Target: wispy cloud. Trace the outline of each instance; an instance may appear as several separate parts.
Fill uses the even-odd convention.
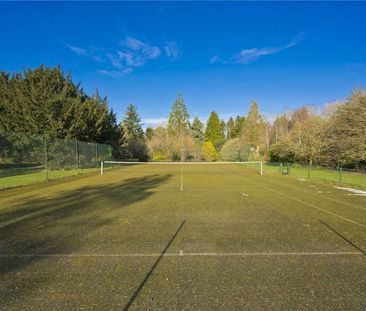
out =
[[[304,38],[304,33],[301,33],[293,39],[288,43],[282,46],[274,47],[258,48],[244,49],[230,57],[227,60],[223,59],[216,55],[210,58],[210,63],[218,63],[216,62],[235,64],[248,64],[256,61],[261,57],[270,55],[275,54],[295,46],[301,42]]]
[[[161,118],[146,118],[142,120],[143,123],[145,127],[147,126],[154,127],[167,125],[168,121],[168,118],[164,117],[159,117]]]
[[[80,56],[87,56],[87,50],[83,48],[77,47],[69,44],[65,44],[68,49],[74,53]]]
[[[170,41],[169,43],[168,41],[164,47],[165,52],[168,58],[175,60],[179,58],[182,54],[182,52],[179,48],[176,42],[174,41]]]
[[[102,54],[103,50],[102,48],[98,48],[93,46],[89,46],[88,48],[83,48],[79,47],[69,44],[66,43],[65,45],[70,51],[79,56],[84,56],[89,57],[94,60],[100,62],[102,61]]]
[[[80,56],[88,57],[94,60],[105,64],[105,68],[98,70],[98,73],[114,77],[118,77],[127,75],[133,72],[135,68],[145,66],[150,61],[159,58],[164,50],[167,58],[174,60],[181,56],[182,52],[175,41],[170,41],[163,44],[159,47],[148,42],[129,36],[124,39],[113,49],[104,49],[91,46],[87,48],[80,47],[69,44],[64,44],[68,49],[77,55]]]

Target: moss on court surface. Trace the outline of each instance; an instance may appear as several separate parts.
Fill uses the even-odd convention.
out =
[[[366,310],[366,197],[354,195],[330,185],[299,180],[293,177],[270,173],[261,176],[254,171],[235,165],[210,165],[183,166],[130,165],[119,169],[111,169],[102,176],[95,174],[71,177],[56,181],[0,191],[0,310],[7,310],[68,310],[72,309],[145,310],[279,310]]]

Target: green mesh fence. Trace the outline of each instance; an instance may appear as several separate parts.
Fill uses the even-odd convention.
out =
[[[69,176],[91,172],[96,172],[100,166],[100,161],[107,160],[112,160],[112,150],[110,145],[62,139],[36,135],[5,132],[0,132],[0,189],[25,185]]]
[[[339,184],[343,184],[357,187],[361,188],[366,189],[366,171],[350,169],[338,168],[331,168],[319,166],[305,165],[292,164],[284,163],[277,163],[267,162],[264,166],[265,171],[279,172],[285,175],[290,175],[295,176],[302,179],[311,180],[320,180],[327,181]]]

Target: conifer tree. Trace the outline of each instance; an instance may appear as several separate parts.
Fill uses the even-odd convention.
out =
[[[215,147],[216,149],[220,149],[223,143],[223,136],[221,124],[218,114],[214,111],[213,111],[210,116],[207,122],[207,124],[205,134],[206,141],[211,141]]]
[[[232,133],[234,126],[234,121],[232,117],[230,117],[226,125],[226,139],[228,140],[232,138]]]
[[[202,143],[204,141],[205,137],[204,130],[204,126],[202,122],[200,121],[198,117],[195,117],[192,123],[191,128],[192,136],[194,140],[198,143]]]
[[[187,142],[190,138],[189,123],[189,114],[187,108],[181,95],[180,94],[173,104],[171,110],[169,117],[168,124],[168,133],[171,138],[175,141],[175,151],[181,161],[185,161],[189,147]]]

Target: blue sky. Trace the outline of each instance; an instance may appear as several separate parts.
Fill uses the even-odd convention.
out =
[[[79,82],[88,93],[92,93],[98,88],[101,94],[108,97],[110,104],[120,119],[127,104],[134,103],[147,124],[167,117],[172,103],[178,94],[182,94],[192,115],[205,119],[213,109],[226,118],[232,114],[245,114],[251,100],[257,100],[262,111],[269,116],[306,104],[319,105],[346,98],[355,86],[366,87],[366,2],[256,2],[172,2],[48,3],[0,3],[0,70],[14,71],[43,64],[50,66],[61,65],[65,72],[72,71],[74,81]]]

